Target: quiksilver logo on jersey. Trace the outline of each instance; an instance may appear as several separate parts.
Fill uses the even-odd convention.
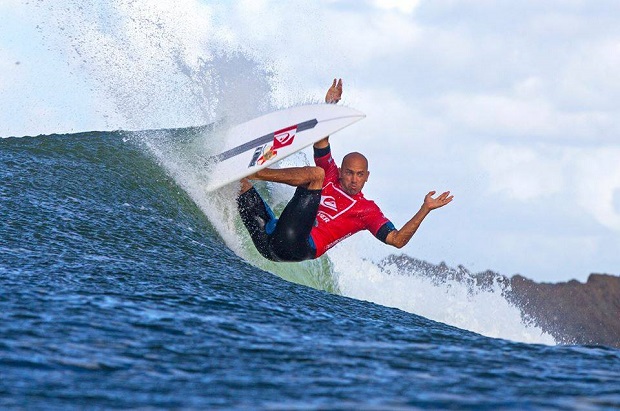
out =
[[[357,201],[338,188],[330,181],[323,189],[319,209],[317,216],[323,221],[328,222],[345,213],[355,205]]]
[[[321,196],[321,205],[330,209],[334,211],[338,210],[336,202],[333,196]]]

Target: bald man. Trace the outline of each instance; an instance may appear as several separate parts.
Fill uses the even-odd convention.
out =
[[[364,197],[362,190],[369,177],[367,158],[358,152],[349,153],[344,158],[339,169],[332,159],[328,136],[314,144],[315,167],[297,167],[281,169],[263,169],[241,181],[241,188],[237,203],[241,217],[257,249],[265,258],[275,261],[300,261],[317,258],[340,241],[361,230],[368,230],[379,240],[398,249],[404,247],[413,236],[424,219],[430,212],[451,202],[453,198],[448,191],[434,198],[435,190],[427,194],[419,211],[399,231],[383,214],[377,205]],[[278,219],[251,184],[250,180],[260,180],[287,184],[298,188]],[[342,94],[342,80],[334,80],[324,100],[328,103],[338,103]]]

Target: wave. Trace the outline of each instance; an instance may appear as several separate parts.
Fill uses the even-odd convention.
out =
[[[204,188],[208,179],[208,169],[204,163],[218,144],[220,126],[212,124],[207,126],[164,130],[101,132],[1,140],[4,147],[12,146],[14,150],[29,150],[35,159],[44,153],[58,157],[80,170],[86,170],[95,165],[91,172],[81,171],[91,179],[90,185],[103,186],[110,182],[94,171],[116,167],[121,161],[128,175],[116,175],[117,184],[130,186],[139,195],[151,196],[162,191],[162,186],[138,186],[136,181],[168,181],[178,188],[167,192],[166,205],[186,202],[178,191],[189,197],[206,218],[212,228],[212,235],[241,258],[255,266],[289,281],[344,296],[373,302],[423,316],[427,318],[488,336],[532,343],[554,344],[554,339],[539,328],[523,322],[520,310],[506,298],[499,286],[474,289],[456,281],[441,281],[428,270],[425,277],[415,276],[415,271],[408,270],[397,272],[380,263],[369,260],[365,256],[372,253],[375,239],[356,236],[344,241],[320,259],[298,263],[275,263],[266,260],[257,253],[238,216],[234,199],[237,188],[234,184],[215,193],[209,193]],[[266,184],[259,188],[276,211],[284,207],[293,192],[289,187]],[[304,155],[298,155],[287,159],[286,165],[308,163]],[[186,204],[180,214],[176,214],[175,220],[184,221],[183,213],[193,213]],[[154,180],[141,177],[145,172],[162,176]],[[43,166],[39,164],[31,171],[35,174],[40,173]],[[51,190],[47,195],[62,195]],[[160,211],[170,216],[170,210]],[[81,184],[79,179],[71,184]],[[105,230],[113,231],[113,225]],[[149,237],[145,231],[142,236]]]
[[[593,407],[618,404],[617,377],[618,350],[601,347],[552,347],[488,338],[405,312],[293,284],[250,265],[226,246],[221,236],[194,201],[133,133],[107,132],[0,140],[0,269],[2,321],[0,325],[0,363],[3,373],[1,408],[41,408],[64,409],[79,404],[101,408],[295,408],[312,406],[341,408],[416,407],[443,408],[474,405],[525,408],[534,406],[558,408],[574,402],[575,398],[587,398]],[[384,290],[375,280],[376,268],[340,270],[335,267],[329,272],[340,286],[345,283],[335,276],[358,276],[366,289]],[[424,267],[404,267],[400,274],[394,266],[390,276],[397,278],[413,272],[433,275],[439,290],[447,288],[440,275]],[[197,133],[162,132],[192,141]],[[404,299],[407,289],[396,290]],[[483,287],[471,284],[474,293]],[[338,248],[347,254],[350,246]]]
[[[204,190],[208,177],[206,159],[222,145],[221,129],[279,107],[312,102],[313,98],[299,92],[296,84],[283,84],[278,79],[278,64],[219,29],[210,14],[208,6],[193,1],[178,10],[160,3],[122,2],[98,4],[66,0],[56,3],[39,2],[31,6],[40,20],[39,28],[48,45],[93,90],[103,109],[84,122],[99,123],[101,115],[106,118],[105,125],[111,129],[138,130],[75,134],[25,139],[20,142],[3,139],[2,145],[22,145],[30,150],[49,150],[69,161],[75,159],[102,167],[122,161],[130,176],[116,176],[125,184],[136,184],[143,169],[161,176],[185,193],[209,221],[214,236],[245,261],[287,280],[329,292],[393,307],[488,336],[528,342],[553,344],[556,339],[535,324],[524,321],[520,308],[506,296],[505,288],[499,283],[477,288],[455,279],[440,279],[430,270],[410,269],[396,268],[370,258],[376,245],[375,240],[362,235],[347,239],[319,260],[293,264],[268,262],[257,254],[238,218],[234,200],[236,188],[232,185],[212,194]],[[264,185],[259,187],[274,209],[282,208],[292,192],[288,187]],[[280,166],[307,164],[309,160],[302,154],[291,158]],[[184,196],[168,190],[168,206],[182,200]],[[186,11],[193,6],[194,24],[188,24]],[[136,187],[134,190],[159,191],[161,187]],[[187,206],[173,218],[179,218],[192,207]],[[91,176],[98,186],[108,183]]]
[[[204,191],[208,178],[208,171],[203,162],[193,160],[206,158],[215,153],[205,148],[219,145],[213,141],[221,137],[216,130],[203,136],[190,144],[176,144],[182,139],[162,139],[162,134],[139,133],[140,139],[156,157],[158,161],[190,196],[202,210],[231,250],[254,265],[290,281],[346,296],[369,301],[415,313],[434,320],[488,336],[533,343],[554,343],[554,339],[539,328],[522,322],[520,310],[503,296],[501,288],[481,289],[474,292],[457,282],[438,284],[423,278],[402,275],[396,276],[377,263],[368,259],[367,255],[372,255],[376,240],[365,237],[355,237],[345,240],[325,256],[313,261],[298,263],[275,263],[266,260],[256,252],[237,214],[235,199],[238,186],[233,184],[213,194]],[[284,207],[293,194],[293,189],[284,185],[263,184],[259,188],[276,213]],[[303,153],[279,163],[280,167],[310,164]]]

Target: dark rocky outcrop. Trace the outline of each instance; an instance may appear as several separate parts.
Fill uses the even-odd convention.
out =
[[[581,283],[575,280],[556,284],[544,283],[540,284],[519,275],[512,277],[510,281],[512,291],[507,296],[513,303],[521,309],[524,319],[529,320],[552,335],[559,341],[565,343],[603,345],[620,347],[620,277],[602,274],[591,274],[586,283]]]
[[[443,263],[436,265],[406,256],[389,256],[379,264],[384,268],[395,267],[400,275],[408,275],[423,276],[438,284],[448,281],[457,281],[467,285],[472,293],[478,290],[487,290],[498,285],[504,297],[511,303],[520,309],[523,321],[528,324],[534,324],[554,337],[558,342],[567,344],[602,345],[620,348],[620,276],[604,274],[591,274],[585,284],[575,280],[559,283],[537,283],[520,275],[516,275],[510,278],[491,271],[472,273],[462,266],[451,268]]]

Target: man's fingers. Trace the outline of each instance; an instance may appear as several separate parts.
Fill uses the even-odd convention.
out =
[[[445,205],[451,202],[454,197],[453,195],[449,196],[448,197],[449,192],[447,192],[443,194],[442,197],[440,197],[442,204]]]
[[[453,195],[450,195],[450,191],[446,191],[439,195],[435,198],[431,197],[436,193],[436,191],[432,191],[427,194],[425,198],[425,202],[430,205],[432,209],[440,207],[447,204],[451,202],[454,197]]]
[[[328,103],[336,103],[341,100],[342,90],[342,79],[340,79],[334,78],[332,84],[327,93],[325,101]]]

